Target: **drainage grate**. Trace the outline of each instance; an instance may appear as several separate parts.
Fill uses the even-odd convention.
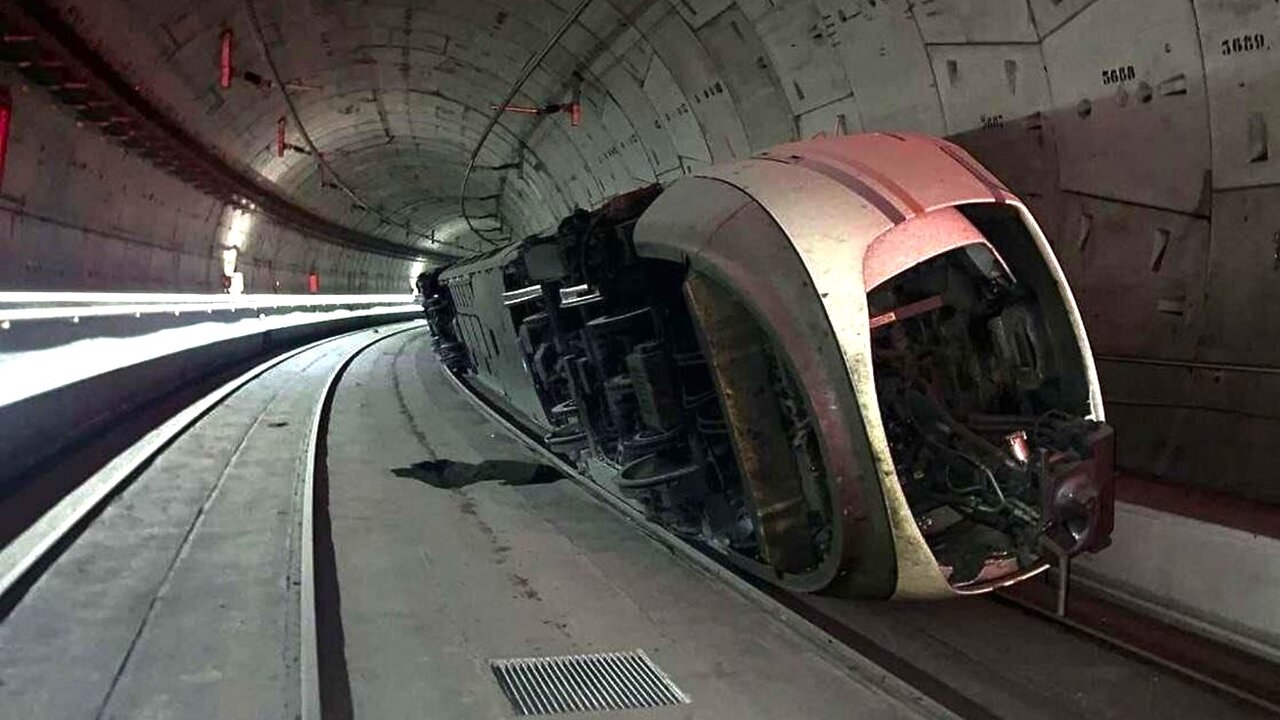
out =
[[[536,715],[630,709],[676,705],[690,702],[688,698],[650,659],[641,649],[628,652],[552,657],[491,660],[490,664],[494,674],[518,715]]]

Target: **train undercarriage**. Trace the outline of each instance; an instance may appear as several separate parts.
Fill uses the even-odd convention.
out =
[[[455,274],[427,304],[440,358],[455,372],[469,373],[549,448],[639,503],[651,520],[722,554],[770,581],[806,576],[849,552],[836,527],[850,512],[824,458],[826,443],[813,403],[787,353],[747,301],[721,280],[676,262],[637,256],[630,236],[637,218],[659,191],[652,189],[620,197],[595,213],[577,212],[549,236],[530,238],[500,266],[503,311],[509,318],[522,374],[537,402],[516,403],[498,364],[501,352],[491,328],[477,331],[459,318],[472,313],[474,288],[465,274]],[[886,279],[867,293],[875,388],[880,424],[892,458],[892,471],[879,470],[880,482],[895,482],[943,578],[957,591],[981,589],[1045,564],[1045,558],[1103,547],[1111,530],[1099,507],[1112,501],[1093,479],[1110,476],[1110,428],[1067,409],[1049,330],[1036,299],[989,244],[975,242],[921,261]]]

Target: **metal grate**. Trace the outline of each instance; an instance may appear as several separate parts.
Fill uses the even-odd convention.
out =
[[[688,703],[689,699],[641,649],[629,652],[533,658],[491,660],[490,665],[494,674],[518,715],[541,715],[668,706]]]

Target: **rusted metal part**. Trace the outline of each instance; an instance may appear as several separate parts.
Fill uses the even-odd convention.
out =
[[[779,399],[773,389],[766,360],[761,350],[769,341],[748,309],[732,297],[726,289],[701,274],[691,274],[684,284],[684,294],[703,343],[709,369],[717,385],[746,494],[755,513],[762,555],[768,565],[781,572],[800,572],[814,565],[815,553],[807,521],[807,509],[793,452],[782,424]]]
[[[793,591],[810,592],[826,589],[842,595],[886,598],[892,594],[897,570],[893,542],[880,482],[843,358],[833,336],[820,299],[789,238],[749,196],[727,184],[707,178],[683,179],[681,191],[663,193],[637,224],[635,238],[637,255],[683,263],[736,289],[757,315],[778,356],[784,358],[801,388],[816,428],[831,498],[832,536],[831,548],[813,570],[773,580]],[[771,577],[769,569],[735,556],[730,559],[757,575]]]
[[[925,313],[940,309],[943,305],[943,299],[941,295],[935,295],[926,299],[904,305],[893,310],[871,317],[869,323],[872,330],[876,329]]]
[[[183,128],[172,115],[143,94],[142,90],[128,81],[53,8],[38,0],[0,0],[0,60],[15,65],[33,84],[48,89],[55,98],[74,109],[78,120],[98,126],[109,139],[138,154],[190,185],[228,203],[251,203],[260,211],[305,234],[325,242],[397,258],[443,262],[455,259],[452,255],[391,241],[346,227],[294,202],[247,168],[241,168]]]

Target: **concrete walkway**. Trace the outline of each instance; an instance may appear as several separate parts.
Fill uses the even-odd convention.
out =
[[[375,347],[352,366],[335,400],[329,451],[330,495],[353,715],[360,718],[489,718],[511,716],[511,707],[488,668],[489,659],[643,649],[692,700],[691,705],[622,713],[628,718],[883,718],[920,716],[920,709],[833,662],[762,610],[685,563],[545,465],[487,421],[446,382],[430,353],[426,335],[412,332]]]

